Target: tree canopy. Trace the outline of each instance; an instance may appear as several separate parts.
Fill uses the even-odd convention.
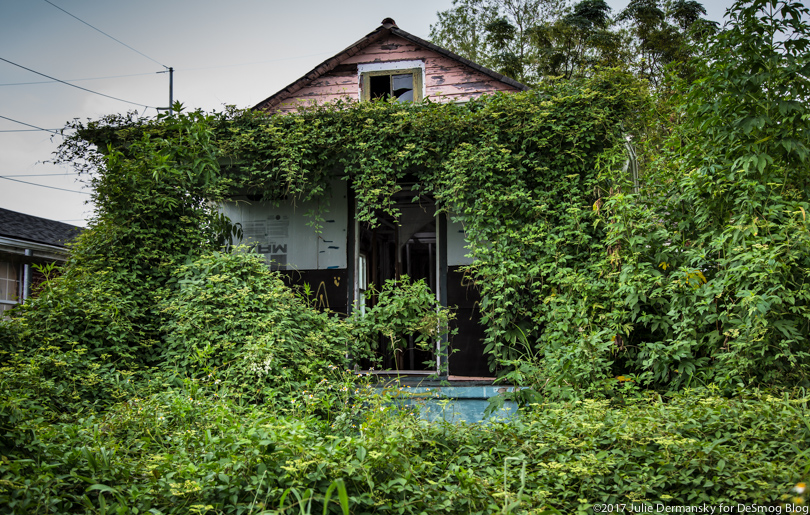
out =
[[[474,61],[479,62],[515,79],[535,85],[540,79],[581,77],[592,73],[596,66],[625,66],[657,86],[663,78],[665,65],[688,60],[696,44],[716,29],[714,24],[700,17],[707,12],[697,0],[632,0],[624,10],[615,15],[604,0],[585,0],[572,4],[559,0],[455,0],[452,8],[438,13],[438,22],[431,26],[431,37],[434,42]]]

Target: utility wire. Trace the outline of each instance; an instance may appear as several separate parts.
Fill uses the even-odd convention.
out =
[[[36,74],[67,85],[84,91],[133,105],[150,108],[155,108],[155,106],[145,105],[147,104],[133,102],[94,91],[70,83],[36,71],[3,58],[0,56],[0,61],[3,61]]]
[[[29,182],[11,178],[4,176],[0,176],[0,179],[3,179],[35,186],[57,190],[78,193],[82,194],[91,195],[91,193],[76,190],[72,190],[50,186],[39,184]]]
[[[258,64],[293,60],[319,56],[328,54],[330,52],[322,52],[313,54],[282,58],[224,65],[217,65],[184,69],[178,71],[197,71],[204,70],[228,68],[246,66],[252,66]],[[67,79],[63,82],[74,82],[122,78],[140,76],[153,75],[153,71],[146,73],[130,74],[111,76],[75,79]],[[11,83],[0,83],[0,87],[7,86],[35,85],[40,84],[48,84],[60,81],[39,81]]]
[[[78,175],[78,172],[65,172],[62,174],[54,174],[56,173],[48,174],[27,174],[3,175],[2,177],[6,178],[17,177],[64,177],[68,175]]]
[[[0,133],[11,133],[28,132],[55,131],[59,129],[18,129],[16,130],[0,130]]]
[[[145,54],[128,45],[108,34],[97,28],[60,7],[54,4],[48,0],[43,0],[47,3],[58,9],[84,24],[109,38],[128,48],[133,51],[163,67],[168,69],[168,67]]]
[[[66,79],[65,82],[76,82],[85,81],[100,80],[118,78],[122,78],[140,76],[153,75],[154,72],[149,72],[147,73],[130,74],[111,76],[99,77],[75,79]],[[56,81],[50,80],[48,81],[36,81],[30,82],[8,83],[4,83],[0,84],[0,87],[5,86],[18,86],[25,85],[48,84],[55,82]]]
[[[0,118],[7,120],[36,129],[42,131],[49,132],[58,135],[65,137],[61,133],[55,130],[44,129],[40,127],[16,120],[0,115]]]

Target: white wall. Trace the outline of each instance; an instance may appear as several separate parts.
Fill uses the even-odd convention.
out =
[[[473,260],[466,255],[471,251],[467,247],[468,243],[466,239],[463,224],[459,221],[453,221],[453,217],[452,213],[448,215],[447,234],[447,262],[448,266],[455,266],[472,264]]]
[[[338,180],[331,183],[331,195],[328,208],[322,215],[324,219],[320,233],[307,224],[313,220],[305,214],[317,206],[313,203],[294,203],[290,201],[283,201],[277,206],[272,202],[252,202],[245,200],[237,200],[226,202],[221,209],[231,221],[242,225],[244,236],[242,243],[253,246],[270,262],[271,259],[283,268],[305,270],[347,268],[347,235],[348,221],[347,182]]]

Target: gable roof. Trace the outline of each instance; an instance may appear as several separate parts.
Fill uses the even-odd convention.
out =
[[[269,110],[291,97],[308,84],[333,70],[345,60],[357,54],[370,45],[391,35],[400,37],[422,47],[426,48],[517,89],[523,91],[529,90],[528,86],[460,56],[452,52],[398,28],[392,18],[386,18],[379,27],[364,37],[332,57],[324,61],[302,77],[281,90],[255,105],[252,109],[261,110]]]
[[[0,207],[0,237],[4,237],[62,247],[81,233],[84,229],[80,227],[56,221],[12,211]]]

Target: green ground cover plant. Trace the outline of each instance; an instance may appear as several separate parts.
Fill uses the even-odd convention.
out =
[[[528,406],[515,421],[478,424],[429,423],[396,406],[396,401],[361,388],[343,401],[342,413],[350,413],[352,403],[364,403],[363,410],[355,410],[356,424],[336,425],[319,415],[318,399],[283,408],[248,404],[224,385],[189,379],[185,384],[141,397],[136,394],[101,413],[87,414],[70,421],[47,424],[30,409],[15,425],[15,431],[32,435],[23,447],[7,447],[0,462],[0,503],[11,513],[297,513],[342,513],[340,496],[325,497],[332,485],[341,485],[351,513],[590,513],[596,503],[687,505],[777,504],[801,478],[810,431],[807,422],[807,399],[751,391],[729,399],[708,390],[693,390],[662,397],[647,394],[628,396],[623,404],[602,400],[551,402]]]

